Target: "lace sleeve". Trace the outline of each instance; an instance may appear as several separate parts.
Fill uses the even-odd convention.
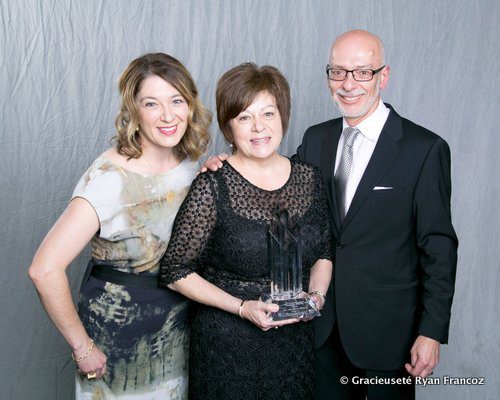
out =
[[[216,221],[215,182],[210,172],[198,176],[193,182],[189,192],[181,206],[175,220],[169,244],[166,252],[162,258],[160,264],[159,284],[162,288],[188,275],[198,271],[199,260],[205,248]]]
[[[321,254],[319,258],[322,259],[333,260],[333,240],[331,228],[331,212],[329,206],[325,187],[321,177],[321,174],[317,168],[314,168],[315,186],[315,194],[317,207],[321,223]]]

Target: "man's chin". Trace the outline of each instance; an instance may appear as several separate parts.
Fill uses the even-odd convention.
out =
[[[343,117],[346,118],[356,118],[360,117],[364,114],[364,110],[347,110],[336,101],[335,100],[335,104],[338,109]]]
[[[334,103],[339,110],[341,114],[344,118],[358,118],[363,117],[369,112],[374,103],[378,99],[374,98],[362,105],[360,105],[355,109],[348,109],[341,103],[338,100],[334,99]]]

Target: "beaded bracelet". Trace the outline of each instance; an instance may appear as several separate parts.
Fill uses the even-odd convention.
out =
[[[77,363],[81,362],[82,361],[88,357],[92,351],[94,347],[94,342],[91,338],[90,341],[90,345],[86,352],[81,356],[77,358],[74,355],[74,353],[71,354],[72,359]]]
[[[243,304],[248,300],[242,300],[239,307],[238,314],[240,318],[244,320],[243,315],[242,317],[242,312]]]

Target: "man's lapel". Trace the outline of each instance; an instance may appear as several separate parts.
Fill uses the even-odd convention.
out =
[[[321,168],[327,188],[328,196],[332,212],[337,233],[340,229],[340,222],[336,198],[335,191],[334,172],[336,160],[337,148],[342,129],[342,118],[337,118],[329,128],[329,132],[327,132],[326,137],[322,144]]]
[[[342,231],[346,228],[353,219],[377,183],[384,175],[388,169],[393,163],[399,152],[399,146],[396,142],[403,137],[402,124],[401,117],[388,105],[391,109],[390,113],[380,135],[373,153],[360,182],[358,186],[346,216],[342,225]]]

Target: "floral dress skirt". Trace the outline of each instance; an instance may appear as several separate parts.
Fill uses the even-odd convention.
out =
[[[132,287],[104,281],[91,276],[84,280],[80,293],[78,312],[87,332],[107,357],[107,372],[102,379],[92,380],[77,374],[76,381],[76,399],[88,400],[109,399],[187,399],[187,389],[189,334],[188,317],[189,301],[181,295],[168,289]]]

